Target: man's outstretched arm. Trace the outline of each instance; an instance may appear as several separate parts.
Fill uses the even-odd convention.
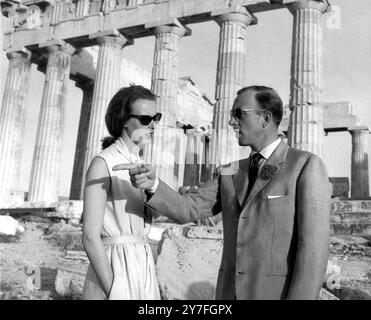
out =
[[[199,186],[197,189],[186,194],[182,195],[172,189],[164,182],[156,178],[155,169],[150,165],[139,165],[132,164],[130,165],[118,165],[113,168],[114,171],[119,170],[129,170],[130,178],[134,187],[145,190],[147,194],[151,193],[145,205],[153,209],[179,223],[185,223],[197,220],[217,214],[221,211],[219,188],[219,176]]]
[[[197,220],[217,214],[221,211],[219,191],[219,180],[217,178],[208,181],[196,190],[183,195],[182,195],[170,188],[167,184],[160,180],[157,189],[145,204],[178,223],[185,223]]]

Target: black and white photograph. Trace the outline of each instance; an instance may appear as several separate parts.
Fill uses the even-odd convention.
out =
[[[237,300],[371,300],[371,159],[371,1],[365,0],[1,0],[0,55],[0,300],[134,300],[128,311],[144,319],[159,316],[163,319],[207,315],[233,318]]]

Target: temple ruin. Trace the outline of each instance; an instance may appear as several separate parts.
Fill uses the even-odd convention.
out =
[[[157,129],[154,144],[150,154],[153,163],[157,164],[159,176],[175,189],[183,185],[184,169],[180,169],[175,163],[184,163],[188,147],[188,155],[194,147],[194,143],[188,143],[184,133],[188,125],[181,122],[174,106],[179,105],[178,52],[179,43],[184,36],[190,36],[192,23],[214,20],[220,27],[215,95],[212,128],[198,127],[188,139],[196,139],[196,144],[200,145],[199,160],[209,166],[204,171],[204,177],[210,176],[212,169],[247,155],[246,148],[238,147],[234,140],[234,135],[228,125],[229,113],[236,91],[244,85],[246,74],[246,31],[249,26],[257,23],[258,12],[270,10],[290,10],[293,16],[293,31],[290,114],[288,122],[283,130],[287,135],[289,144],[294,147],[313,152],[321,156],[324,136],[327,131],[346,130],[352,134],[353,152],[352,161],[351,196],[356,199],[368,198],[367,134],[370,130],[356,121],[351,123],[339,122],[327,128],[327,122],[335,119],[324,112],[322,97],[322,31],[320,23],[321,16],[331,9],[328,1],[301,0],[297,1],[261,0],[222,1],[174,0],[133,0],[25,1],[11,0],[1,2],[2,13],[7,19],[7,26],[4,32],[4,49],[9,60],[9,66],[2,104],[0,127],[1,131],[0,152],[2,165],[0,169],[1,194],[10,194],[18,191],[23,129],[22,125],[31,64],[37,64],[39,70],[46,73],[27,201],[36,202],[58,202],[58,177],[60,173],[59,161],[61,150],[62,119],[68,79],[72,79],[83,92],[82,109],[71,192],[71,198],[81,199],[81,188],[88,164],[100,148],[100,142],[106,131],[103,119],[109,99],[122,84],[117,70],[121,68],[126,46],[135,45],[135,38],[154,36],[156,40],[151,79],[146,82],[158,97],[158,111],[163,113],[163,119]],[[86,52],[93,46],[98,46],[96,66],[82,67],[74,61],[78,59],[86,64]],[[333,106],[329,110],[334,109],[339,112],[334,116],[339,118],[349,116],[349,112]],[[213,103],[207,98],[204,103]]]
[[[154,143],[146,154],[147,160],[156,165],[159,177],[175,189],[207,180],[217,166],[248,156],[248,150],[237,145],[234,132],[228,124],[230,110],[237,91],[246,84],[247,29],[258,22],[259,13],[274,10],[289,10],[293,16],[290,101],[284,110],[284,117],[279,129],[288,145],[323,156],[323,141],[326,135],[344,131],[349,132],[352,138],[350,193],[346,186],[341,198],[332,199],[332,234],[371,234],[371,204],[369,192],[368,141],[369,127],[358,118],[350,101],[336,102],[322,101],[322,16],[332,9],[328,0],[9,0],[1,1],[1,11],[6,23],[3,48],[9,61],[0,115],[0,200],[20,195],[22,201],[16,206],[0,201],[0,213],[41,211],[44,218],[53,217],[69,220],[78,225],[82,210],[82,194],[85,173],[92,158],[100,149],[101,140],[106,134],[104,117],[109,100],[119,87],[133,83],[151,88],[158,98],[158,111],[163,114],[161,122],[156,128]],[[183,38],[192,34],[192,24],[213,20],[220,27],[215,89],[215,95],[212,99],[200,92],[191,77],[179,78],[179,44]],[[69,79],[73,81],[83,94],[69,201],[61,201],[59,192],[60,158],[62,147],[63,115]],[[32,63],[45,75],[31,174],[27,197],[19,190],[24,131],[24,118]],[[209,260],[218,262],[221,237],[220,230],[206,231],[188,227],[186,234],[174,227],[176,232],[169,233],[176,241],[165,240],[163,248],[177,249],[178,237],[185,241],[212,240],[214,250]],[[152,72],[148,73],[125,58],[125,47],[135,45],[135,40],[144,37],[155,37]],[[201,298],[193,293],[182,293],[178,298]],[[169,260],[159,256],[159,265],[169,264]],[[168,281],[168,272],[160,270],[160,277]],[[212,295],[212,287],[205,296]],[[174,284],[181,278],[172,278]]]

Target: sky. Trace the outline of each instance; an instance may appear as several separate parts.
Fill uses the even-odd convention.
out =
[[[355,112],[361,120],[361,125],[371,125],[371,21],[368,16],[371,11],[371,0],[330,0],[335,10],[324,15],[321,21],[323,29],[323,102],[351,101],[355,108]],[[276,89],[283,99],[284,104],[288,104],[290,91],[290,75],[292,28],[293,17],[286,8],[273,11],[258,13],[258,24],[248,27],[247,48],[247,85],[258,84],[270,86]],[[188,25],[192,31],[192,35],[185,37],[181,40],[179,51],[180,56],[179,77],[191,76],[200,91],[214,98],[217,56],[219,37],[219,27],[214,21]],[[68,96],[65,111],[64,133],[62,155],[61,159],[62,163],[60,179],[60,196],[68,196],[71,182],[74,155],[82,95],[81,90],[76,88],[73,81],[69,81]],[[22,161],[20,190],[27,192],[30,174],[44,79],[44,75],[33,64],[26,110],[25,139]],[[324,160],[330,177],[350,177],[351,163],[351,136],[347,131],[338,133],[330,133],[324,140]],[[135,40],[134,45],[126,47],[124,53],[127,59],[131,60],[150,73],[153,62],[154,36]],[[2,97],[8,62],[3,51],[0,56],[0,96]],[[368,138],[368,152],[371,156],[371,134]],[[369,167],[371,172],[371,157],[369,156]]]

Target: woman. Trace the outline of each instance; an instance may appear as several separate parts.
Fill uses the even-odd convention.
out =
[[[136,163],[141,161],[140,152],[145,144],[150,142],[154,128],[154,123],[160,120],[162,114],[156,113],[156,99],[153,93],[141,86],[132,86],[120,89],[110,101],[105,118],[107,129],[111,136],[104,139],[102,144],[103,150],[92,161],[87,173],[84,197],[83,224],[83,245],[91,263],[87,272],[83,293],[83,299],[112,299],[121,300],[134,299],[139,300],[146,299],[151,300],[160,298],[153,257],[150,246],[146,239],[151,224],[152,216],[144,207],[143,193],[131,185],[128,171],[111,171],[114,165],[124,163]]]

